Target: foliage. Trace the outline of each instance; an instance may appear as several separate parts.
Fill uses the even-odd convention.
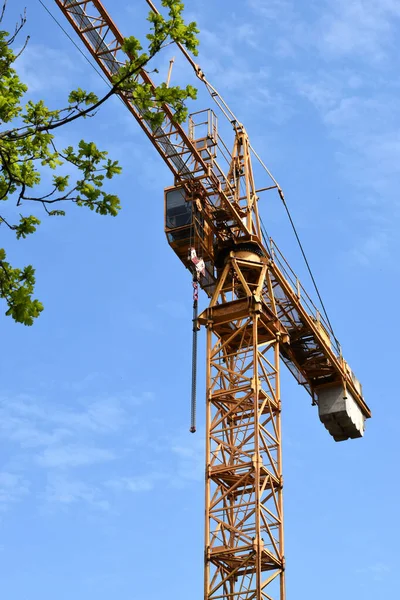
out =
[[[122,90],[129,92],[138,108],[154,130],[161,125],[163,118],[162,106],[167,103],[173,111],[176,122],[183,122],[187,116],[186,99],[196,97],[195,87],[168,87],[162,84],[154,88],[137,80],[137,74],[148,65],[149,61],[165,47],[175,41],[181,43],[190,51],[197,55],[197,29],[195,23],[185,24],[182,16],[184,5],[178,0],[161,0],[168,13],[167,18],[151,12],[148,17],[150,27],[147,52],[136,37],[125,38],[123,48],[129,58],[116,74],[109,92],[101,98],[80,88],[70,93],[65,107],[51,110],[43,100],[23,102],[28,89],[18,76],[16,62],[21,53],[16,54],[12,48],[26,21],[24,14],[12,35],[0,30],[0,146],[0,202],[9,201],[16,209],[17,217],[8,217],[13,212],[7,204],[0,212],[0,224],[21,239],[35,233],[41,222],[39,218],[29,213],[29,204],[35,203],[41,207],[45,217],[60,217],[65,215],[65,205],[69,203],[88,208],[98,214],[116,216],[121,208],[120,199],[103,188],[106,181],[121,173],[121,165],[109,158],[107,152],[99,149],[94,142],[81,140],[77,145],[61,149],[57,145],[56,130],[78,119],[94,116],[103,103]],[[43,309],[41,302],[33,298],[36,272],[30,264],[22,269],[12,267],[7,260],[5,249],[0,249],[0,296],[7,304],[6,314],[21,324],[32,325]],[[47,181],[50,172],[52,181],[50,189],[43,191],[43,181]],[[4,20],[5,3],[0,15],[0,23]],[[64,175],[66,165],[73,174]],[[29,45],[25,43],[22,51],[29,51]]]

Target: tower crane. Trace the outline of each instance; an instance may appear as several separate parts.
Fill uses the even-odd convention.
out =
[[[328,319],[321,314],[275,243],[264,235],[258,208],[259,193],[275,189],[284,203],[283,191],[268,170],[271,185],[259,190],[255,183],[252,158],[260,159],[251,146],[247,132],[184,48],[180,48],[233,128],[234,146],[230,151],[219,133],[216,113],[209,108],[190,115],[188,131],[175,121],[171,106],[163,105],[163,125],[153,128],[128,92],[118,91],[119,95],[172,173],[174,183],[164,191],[165,229],[168,243],[185,267],[192,272],[195,291],[194,337],[200,325],[207,331],[206,394],[206,459],[204,600],[285,600],[285,576],[281,420],[280,365],[282,361],[310,395],[323,424],[337,442],[364,435],[365,420],[372,415],[363,398],[361,385],[345,360]],[[122,48],[124,39],[100,0],[54,0],[110,82],[129,57]],[[209,299],[208,307],[197,316],[197,290],[199,286]],[[143,69],[138,76],[142,83],[155,87],[148,73]],[[151,0],[146,0],[152,10],[158,12]]]

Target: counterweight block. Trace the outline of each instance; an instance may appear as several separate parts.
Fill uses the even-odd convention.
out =
[[[348,439],[360,438],[364,435],[365,427],[365,418],[361,410],[349,391],[342,384],[337,384],[328,387],[324,386],[316,390],[318,398],[318,404],[319,418],[329,432],[336,441],[344,441]]]

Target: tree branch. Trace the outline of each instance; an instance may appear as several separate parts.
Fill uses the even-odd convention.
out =
[[[11,225],[4,217],[0,216],[0,224],[3,223],[11,230],[15,230],[16,228],[16,226],[15,225]]]
[[[110,88],[109,92],[94,104],[86,109],[80,110],[77,105],[72,110],[78,110],[78,113],[55,122],[37,127],[33,132],[29,130],[28,126],[17,129],[9,130],[0,134],[0,139],[4,139],[7,141],[16,141],[30,136],[37,133],[46,132],[53,130],[70,123],[80,118],[88,116],[93,116],[93,111],[97,111],[110,97],[117,93],[124,82],[135,75],[138,75],[144,68],[164,46],[164,44],[169,35],[168,31],[164,37],[153,50],[145,61],[138,65],[133,69],[128,71],[121,79]],[[59,112],[70,110],[72,107],[68,107]],[[17,135],[14,134],[20,130],[25,132]]]
[[[20,21],[16,24],[15,29],[13,34],[7,41],[7,45],[10,46],[15,40],[18,35],[25,25],[26,23],[26,9],[25,7],[23,15],[20,16]],[[3,6],[0,21],[1,22],[4,16],[5,10],[6,10],[7,0],[5,0]]]
[[[7,0],[4,0],[0,15],[0,23],[2,22],[4,17],[7,4]]]

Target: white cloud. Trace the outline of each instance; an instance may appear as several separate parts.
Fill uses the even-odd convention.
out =
[[[263,119],[268,120],[278,125],[280,125],[290,120],[296,112],[292,102],[289,98],[278,91],[276,84],[271,82],[269,85],[260,85],[254,93],[252,89],[248,91],[248,103],[253,106],[253,110],[258,111],[262,111],[263,115]]]
[[[255,49],[259,49],[258,38],[258,33],[255,26],[250,23],[243,22],[235,26],[235,36],[237,40],[246,43],[251,47]]]
[[[253,49],[258,49],[261,33],[251,22],[232,20],[213,23],[213,30],[209,29],[206,24],[199,23],[201,47],[200,65],[207,78],[222,94],[235,91],[243,99],[247,98],[250,86],[252,86],[254,94],[257,88],[254,84],[256,82],[260,83],[269,78],[269,70],[263,65],[255,69],[252,59]],[[177,61],[175,68],[181,78],[184,73],[187,82],[187,72],[184,65]],[[247,46],[250,52],[237,53],[238,43]],[[202,89],[197,80],[193,83]]]
[[[398,100],[398,83],[390,71],[400,24],[400,3],[396,0],[326,0],[310,3],[304,7],[290,0],[247,0],[247,6],[259,17],[255,26],[271,30],[268,51],[288,61],[290,67],[283,72],[275,73],[273,61],[267,85],[258,82],[258,94],[261,100],[260,90],[266,89],[266,107],[279,105],[282,113],[275,115],[274,120],[291,116],[299,96],[313,104],[330,140],[329,151],[333,150],[340,172],[349,185],[348,199],[354,219],[358,218],[361,224],[353,238],[355,246],[350,252],[350,262],[369,267],[393,256],[392,248],[396,242],[400,208],[397,191],[400,172],[400,112]],[[270,97],[271,82],[277,85]]]
[[[111,397],[97,399],[90,402],[79,412],[72,412],[62,411],[53,415],[53,421],[69,427],[91,430],[100,433],[111,433],[120,429],[124,424],[126,416],[126,412],[118,398]]]
[[[204,437],[201,432],[192,437],[187,431],[177,435],[158,436],[158,443],[151,442],[143,425],[138,426],[134,416],[138,407],[154,401],[154,394],[148,390],[139,394],[125,393],[117,399],[111,397],[94,399],[76,400],[73,409],[44,398],[40,400],[28,395],[21,395],[14,398],[4,396],[0,404],[0,439],[18,446],[19,452],[13,452],[13,465],[22,476],[11,473],[0,473],[0,511],[29,493],[29,482],[24,480],[29,476],[35,477],[35,497],[45,501],[45,507],[76,506],[83,504],[104,510],[111,509],[114,495],[145,493],[161,487],[182,488],[195,482],[202,482],[204,475]],[[140,453],[141,473],[127,471],[126,459],[141,436],[141,448],[146,450]],[[134,436],[131,428],[129,438],[123,436],[124,423],[135,424]],[[85,479],[78,478],[79,469],[85,469]],[[153,420],[153,425],[164,431],[164,425]],[[137,445],[134,450],[137,456]]]
[[[18,447],[18,451],[13,451],[13,465],[27,476],[35,475],[36,498],[45,498],[48,505],[72,505],[82,502],[104,510],[109,508],[109,496],[112,489],[124,492],[144,492],[152,489],[156,481],[165,476],[152,471],[149,476],[123,475],[126,456],[140,437],[142,446],[146,441],[146,429],[143,425],[134,428],[134,436],[131,427],[137,425],[136,412],[142,405],[145,410],[147,403],[154,401],[154,394],[148,390],[137,394],[126,392],[115,397],[85,398],[74,399],[73,408],[49,398],[36,398],[30,395],[6,396],[0,399],[0,440]],[[20,476],[0,472],[0,510],[29,491],[27,482]],[[100,468],[85,470],[85,481],[76,478],[75,474],[78,469],[89,467],[100,464]],[[122,435],[125,427],[129,427],[130,433],[128,439]],[[39,492],[44,479],[48,481],[44,492]],[[108,465],[113,461],[113,476],[110,481],[110,469]]]
[[[387,86],[381,91],[368,87],[365,81],[349,70],[332,70],[329,74],[299,75],[290,78],[298,94],[306,98],[314,105],[330,138],[336,142],[336,160],[342,174],[350,185],[348,201],[352,203],[352,208],[357,211],[361,224],[353,238],[355,246],[350,252],[351,262],[368,267],[375,265],[385,259],[391,262],[391,248],[396,240],[400,206],[396,191],[400,174],[400,111],[397,100],[397,92]],[[360,201],[354,199],[355,193],[350,190],[358,190],[362,195]]]
[[[254,94],[258,88],[269,76],[268,70],[262,66],[257,69],[251,68],[251,65],[242,58],[236,58],[235,63],[219,60],[214,55],[205,53],[205,55],[202,59],[202,66],[207,78],[217,86],[218,90],[225,90],[225,93],[235,91],[246,97],[250,84],[257,82],[257,86],[254,86]]]
[[[299,11],[299,6],[291,0],[248,0],[248,4],[254,13],[264,20],[264,27],[272,27],[270,46],[278,56],[294,58],[296,54],[296,48],[312,48],[328,58],[340,59],[350,57],[377,63],[387,56],[388,51],[395,41],[397,20],[400,16],[400,6],[397,0],[325,0],[314,5],[310,3],[305,11]]]
[[[44,446],[48,446],[59,443],[72,434],[67,428],[55,426],[50,428],[42,424],[43,419],[47,421],[48,417],[45,412],[44,408],[30,398],[25,396],[19,396],[12,399],[2,397],[0,404],[0,437],[16,443],[22,448],[32,448]]]
[[[258,14],[271,21],[281,21],[284,19],[288,19],[292,18],[294,9],[292,0],[248,0],[249,7]]]
[[[96,371],[93,371],[88,373],[83,377],[79,379],[71,381],[66,381],[61,383],[58,381],[48,382],[47,380],[46,385],[53,382],[53,386],[59,389],[61,384],[63,389],[70,391],[77,392],[81,392],[86,389],[90,387],[93,383],[95,381],[103,378],[104,374]]]
[[[57,49],[53,49],[43,45],[30,42],[27,47],[18,60],[15,65],[17,71],[21,79],[28,87],[31,93],[41,92],[45,90],[49,91],[54,89],[69,90],[74,88],[71,85],[71,76],[81,71],[81,61],[73,60],[71,56],[62,51]]]
[[[328,71],[324,70],[320,70],[316,72],[295,72],[286,78],[289,85],[300,95],[308,100],[323,115],[338,105],[342,98],[350,94],[354,94],[355,90],[359,90],[363,84],[362,80],[356,72],[350,69],[331,69]]]
[[[330,132],[342,145],[341,154],[337,155],[342,159],[342,165],[347,175],[356,186],[363,188],[367,188],[382,196],[390,198],[393,185],[397,183],[400,172],[400,110],[394,97],[390,94],[384,95],[352,96],[342,98],[335,107],[323,113],[322,117]]]
[[[84,503],[96,508],[103,510],[108,510],[110,506],[109,502],[104,498],[102,493],[95,487],[87,484],[81,481],[70,479],[63,477],[51,477],[48,481],[45,492],[45,499],[48,504],[59,505],[70,505],[80,503]]]
[[[387,47],[393,38],[397,19],[400,15],[400,6],[397,0],[336,0],[327,3],[328,13],[323,16],[319,24],[320,42],[322,50],[338,57],[347,56],[357,56],[374,60],[380,60],[385,56]]]
[[[161,439],[156,447],[152,445],[156,452],[148,455],[147,465],[148,469],[146,473],[138,475],[127,475],[114,477],[105,483],[107,487],[119,493],[139,493],[151,491],[162,484],[163,488],[168,487],[181,489],[196,482],[203,482],[204,478],[205,459],[204,452],[204,432],[198,432],[193,436],[186,431],[173,437],[168,437]],[[161,455],[163,462],[159,461]]]
[[[112,460],[116,458],[115,454],[111,451],[106,449],[81,445],[67,445],[63,446],[53,447],[46,448],[43,452],[36,456],[36,461],[39,466],[49,468],[71,468],[87,466]]]
[[[77,403],[74,410],[59,403],[50,402],[46,399],[38,400],[32,397],[22,395],[12,398],[2,397],[0,403],[0,435],[18,443],[23,447],[35,447],[56,445],[65,440],[87,433],[102,435],[114,433],[123,427],[126,422],[126,406],[136,398],[130,394],[123,393],[120,397],[108,397],[83,400]]]
[[[29,492],[29,484],[25,481],[21,475],[4,471],[0,473],[0,510],[4,511],[4,510],[8,509],[10,504],[13,504],[18,501]]]
[[[204,477],[205,459],[205,449],[204,432],[198,430],[195,434],[190,436],[186,433],[181,435],[171,442],[171,451],[175,458],[175,462],[173,472],[170,481],[171,484],[179,487],[186,485],[188,481],[203,481]]]
[[[309,46],[313,43],[313,32],[312,25],[298,11],[298,7],[293,0],[247,0],[248,6],[257,17],[258,47],[261,48],[266,47],[268,53],[272,53],[281,58],[292,58],[296,56],[297,48],[303,48]]]
[[[373,267],[375,268],[378,263],[382,263],[382,260],[389,257],[390,253],[391,238],[388,232],[383,230],[380,230],[366,237],[360,241],[358,246],[354,247],[352,251],[352,256],[355,263],[365,267]]]
[[[287,79],[296,93],[305,98],[315,107],[330,136],[336,140],[340,145],[336,155],[343,172],[352,184],[361,189],[383,196],[390,198],[394,183],[396,186],[400,172],[400,111],[397,99],[397,89],[391,89],[388,85],[381,91],[370,86],[366,76],[361,77],[352,69],[338,70],[333,69],[328,73],[320,71],[312,75],[307,73],[296,73]]]
[[[386,563],[378,562],[356,570],[357,573],[363,576],[363,578],[368,577],[378,582],[384,580],[391,573],[392,569],[390,565]]]
[[[204,25],[200,24],[200,31],[201,53],[202,57],[201,62],[202,63],[204,54],[212,54],[216,60],[219,57],[230,59],[236,62],[238,58],[237,51],[237,43],[240,42],[247,45],[252,48],[258,48],[257,41],[259,37],[259,32],[253,23],[241,20],[239,21],[236,20],[228,22],[213,23],[213,29],[211,30]]]
[[[154,487],[154,480],[155,478],[153,474],[145,476],[133,476],[129,477],[127,476],[123,477],[115,478],[107,482],[106,485],[112,489],[119,492],[144,492],[151,491]]]
[[[205,52],[210,53],[218,51],[218,55],[227,57],[231,58],[235,56],[235,51],[228,39],[224,38],[225,43],[221,44],[222,35],[218,34],[214,28],[214,30],[210,30],[205,27],[202,27],[200,36],[202,49],[202,55]]]

